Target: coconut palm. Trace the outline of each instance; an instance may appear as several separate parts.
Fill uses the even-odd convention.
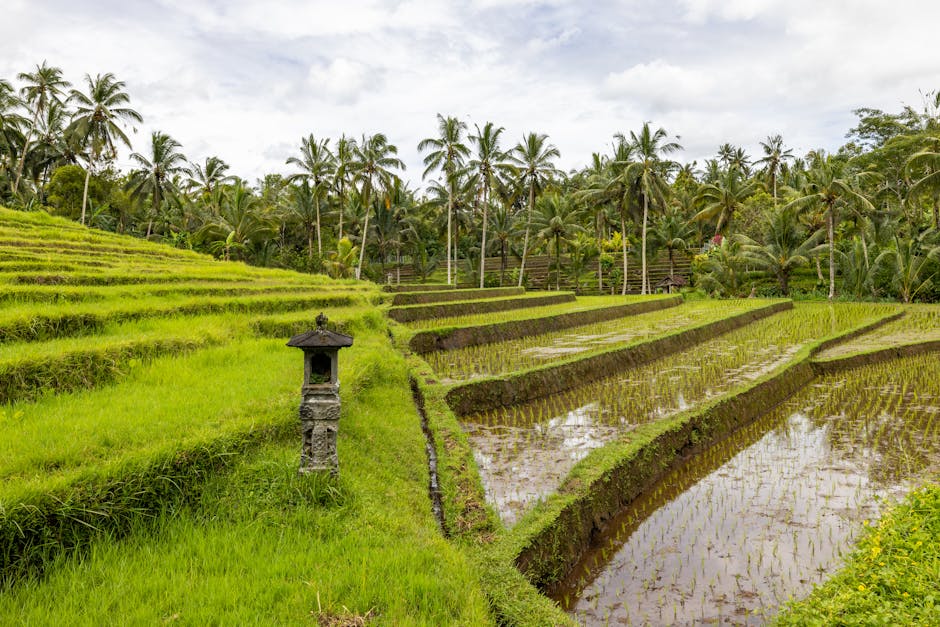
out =
[[[647,268],[647,233],[651,200],[661,207],[667,206],[665,198],[668,193],[668,184],[664,177],[664,170],[667,163],[663,157],[683,149],[676,141],[667,141],[667,132],[661,127],[654,131],[650,130],[650,123],[645,122],[639,134],[631,132],[630,144],[635,160],[624,167],[623,175],[631,190],[642,197],[643,206],[641,234],[641,294],[646,294],[650,292]]]
[[[202,227],[199,232],[199,236],[210,241],[210,248],[217,252],[221,252],[224,260],[230,260],[233,252],[248,250],[251,245],[271,236],[275,230],[271,220],[262,209],[258,199],[243,181],[239,180],[229,189],[224,191],[219,215]]]
[[[652,229],[652,237],[659,248],[665,248],[668,252],[670,277],[675,275],[674,263],[675,253],[688,251],[689,241],[697,235],[696,229],[676,210],[671,210],[666,213],[656,220]]]
[[[529,237],[533,211],[537,194],[551,178],[560,173],[551,161],[560,157],[560,152],[556,147],[548,142],[548,136],[544,134],[530,133],[508,153],[508,159],[516,165],[519,173],[518,177],[521,185],[527,189],[528,197],[526,224],[524,235],[522,256],[518,280],[518,287],[523,286],[526,259],[528,253]]]
[[[41,65],[37,65],[35,72],[26,72],[18,74],[18,79],[25,82],[20,91],[23,102],[27,107],[31,108],[33,113],[32,124],[25,134],[24,142],[12,188],[13,194],[17,193],[24,166],[33,138],[33,134],[39,127],[39,123],[53,105],[61,102],[61,97],[71,84],[62,77],[62,72],[60,68],[48,66],[44,60]]]
[[[705,207],[694,216],[692,220],[702,222],[716,219],[715,235],[724,235],[729,228],[735,212],[741,207],[745,200],[760,189],[760,182],[746,179],[743,173],[736,167],[730,167],[720,174],[719,179],[714,183],[705,184],[699,191],[697,201],[704,203]]]
[[[384,189],[389,189],[397,177],[391,169],[405,169],[404,163],[396,156],[398,151],[396,146],[389,143],[384,134],[377,133],[371,136],[363,136],[361,143],[355,146],[352,160],[347,167],[353,174],[353,180],[360,184],[360,193],[365,211],[364,225],[362,230],[359,261],[355,273],[356,279],[360,279],[363,265],[372,203],[376,185],[380,186]]]
[[[197,192],[205,198],[212,198],[216,191],[226,183],[232,181],[232,176],[226,174],[230,166],[217,156],[211,156],[206,158],[203,164],[191,163],[188,171],[189,177],[187,184],[189,190]]]
[[[147,231],[147,237],[151,235],[153,219],[158,213],[165,198],[175,197],[179,191],[175,182],[176,177],[187,171],[185,158],[179,150],[182,145],[165,133],[154,131],[151,136],[151,148],[149,157],[136,152],[132,153],[130,158],[138,167],[131,172],[127,185],[131,199],[138,202],[149,196],[151,200],[151,210]]]
[[[487,122],[482,129],[475,124],[476,133],[468,138],[476,146],[476,155],[469,161],[469,166],[476,171],[479,178],[479,199],[482,210],[482,231],[480,253],[480,288],[484,288],[484,267],[486,255],[486,241],[488,222],[488,212],[490,201],[490,196],[495,176],[507,170],[506,155],[500,148],[500,136],[505,129],[501,127],[495,127],[492,122]]]
[[[341,240],[343,236],[344,215],[345,211],[347,190],[352,186],[352,173],[349,165],[354,162],[356,143],[355,139],[346,137],[344,133],[337,141],[334,153],[335,165],[335,171],[333,177],[333,185],[336,192],[338,220],[338,232],[337,239]]]
[[[288,176],[289,183],[299,180],[309,181],[313,195],[315,210],[315,221],[318,256],[322,256],[321,221],[320,216],[320,199],[322,195],[331,184],[331,178],[335,171],[335,161],[333,155],[329,149],[329,139],[318,140],[311,134],[301,140],[300,157],[291,157],[287,159],[286,164],[297,166],[302,172]],[[313,249],[308,247],[308,260],[313,260]]]
[[[447,232],[446,239],[447,261],[447,285],[452,284],[452,275],[451,256],[453,233],[452,221],[458,174],[463,166],[463,160],[470,156],[470,149],[461,141],[468,125],[454,117],[445,117],[437,113],[438,125],[438,137],[423,139],[417,146],[419,151],[431,150],[424,158],[425,170],[421,179],[425,178],[432,172],[439,169],[443,173],[447,195]]]
[[[68,132],[75,132],[86,147],[90,167],[86,169],[81,216],[81,224],[85,223],[88,189],[91,169],[99,166],[102,160],[116,157],[116,141],[124,144],[129,148],[131,142],[120,125],[127,122],[141,123],[144,119],[138,112],[126,106],[130,101],[129,95],[124,91],[125,83],[117,80],[111,72],[103,75],[99,74],[93,80],[90,75],[85,75],[87,95],[75,89],[71,90],[69,100],[78,105]]]
[[[794,158],[792,151],[784,146],[782,136],[779,134],[767,136],[766,141],[760,143],[765,155],[764,157],[756,161],[757,164],[763,164],[771,185],[774,207],[777,203],[777,182],[782,169],[786,166],[786,162]]]
[[[858,173],[846,162],[820,153],[807,173],[807,184],[801,192],[800,196],[786,205],[785,209],[821,208],[825,213],[827,226],[827,239],[829,255],[829,301],[835,297],[835,228],[837,221],[837,210],[846,207],[856,207],[863,211],[875,212],[871,202],[859,192],[859,184],[864,180],[872,177],[871,173]]]
[[[742,235],[737,236],[741,243],[744,258],[755,266],[772,274],[776,277],[782,296],[789,296],[789,280],[792,273],[797,267],[808,264],[811,256],[821,249],[820,243],[825,233],[820,229],[808,236],[792,210],[772,210],[767,216],[762,244]]]
[[[538,238],[554,243],[556,282],[556,290],[560,289],[561,266],[560,262],[561,244],[566,243],[585,230],[580,224],[581,215],[570,196],[552,192],[542,196],[537,204],[537,209],[532,221],[532,225]]]
[[[907,199],[913,199],[926,191],[932,196],[933,228],[940,230],[940,186],[940,152],[928,149],[924,149],[911,156],[905,164],[905,174],[916,178],[909,190]]]
[[[910,303],[924,290],[930,289],[933,285],[933,280],[938,274],[935,263],[940,257],[940,246],[934,246],[926,243],[933,233],[931,229],[915,238],[903,239],[895,237],[894,246],[881,253],[876,260],[876,265],[882,261],[886,262],[895,270],[892,274],[895,287],[904,303]]]

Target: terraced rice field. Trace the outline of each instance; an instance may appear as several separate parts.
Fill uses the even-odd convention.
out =
[[[491,620],[472,567],[458,550],[443,539],[428,504],[425,442],[410,392],[404,360],[390,345],[380,304],[391,299],[374,285],[216,261],[211,257],[88,229],[49,216],[0,210],[0,624],[208,623],[251,624],[261,619],[287,624],[381,617],[393,624],[482,624]],[[339,443],[341,464],[350,465],[340,481],[296,476],[300,443],[297,412],[303,368],[300,352],[284,346],[289,335],[312,328],[321,310],[329,316],[331,327],[355,334],[355,344],[340,357],[344,421]]]
[[[866,352],[915,343],[940,341],[940,307],[928,305],[916,305],[907,307],[903,317],[852,340],[838,344],[820,353],[817,358],[825,360],[862,352]]]
[[[752,299],[721,301],[698,301],[667,309],[508,341],[447,351],[437,351],[424,356],[444,383],[484,376],[503,374],[542,365],[558,360],[649,340],[686,327],[705,324],[766,305],[767,301]]]
[[[461,315],[438,317],[414,321],[406,323],[409,328],[420,330],[453,327],[471,326],[523,320],[583,311],[616,305],[660,299],[661,295],[651,296],[628,296],[624,297],[612,296],[596,296],[578,297],[576,301],[565,303],[481,314],[472,313]]]
[[[914,486],[940,472],[940,360],[930,354],[823,377],[777,409],[662,479],[657,488],[622,513],[554,595],[573,612],[580,624],[761,623],[772,617],[786,600],[803,596],[837,569],[862,528],[876,520],[884,503],[899,499]]]
[[[525,404],[501,408],[465,418],[463,424],[471,440],[487,495],[507,524],[511,524],[532,504],[551,493],[580,459],[613,439],[625,438],[640,425],[686,410],[768,373],[789,362],[800,350],[822,338],[866,325],[897,309],[893,306],[877,304],[845,304],[797,303],[793,310],[782,312],[678,353],[567,392]]]

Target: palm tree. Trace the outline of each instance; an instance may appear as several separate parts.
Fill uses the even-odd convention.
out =
[[[940,199],[938,195],[940,191],[940,152],[928,149],[924,149],[911,156],[905,164],[905,173],[909,176],[913,175],[919,178],[912,184],[908,192],[908,199],[912,200],[925,191],[930,191],[932,199],[933,228],[940,231]]]
[[[71,84],[62,77],[62,72],[60,68],[47,66],[45,59],[41,65],[36,65],[36,71],[31,73],[26,72],[18,74],[18,79],[26,83],[21,89],[21,95],[24,103],[32,108],[33,114],[32,124],[25,134],[24,143],[12,188],[14,196],[17,192],[34,131],[38,129],[40,120],[54,104],[61,103],[60,97]]]
[[[288,181],[305,180],[311,183],[315,208],[315,220],[318,256],[322,256],[321,222],[320,217],[320,198],[325,188],[330,185],[332,176],[335,170],[335,160],[328,146],[329,139],[318,140],[311,134],[307,137],[302,139],[300,153],[300,157],[291,157],[287,159],[286,164],[297,166],[302,172],[288,177]],[[308,260],[313,260],[313,251],[311,246],[308,250]]]
[[[820,152],[813,165],[807,173],[807,184],[802,191],[802,195],[789,203],[784,208],[804,209],[810,207],[818,207],[824,210],[827,223],[827,239],[829,254],[829,301],[835,298],[835,246],[834,242],[838,208],[855,206],[873,213],[874,208],[869,200],[858,191],[860,182],[873,176],[869,173],[857,173],[844,161],[835,159],[830,155],[824,155]]]
[[[561,274],[560,255],[562,242],[568,242],[577,234],[586,231],[580,224],[581,215],[572,201],[570,196],[554,192],[542,196],[537,205],[537,210],[533,218],[532,225],[536,231],[536,236],[541,239],[554,242],[556,279],[556,290],[560,290],[560,278]]]
[[[668,184],[662,174],[666,161],[662,158],[683,148],[675,141],[665,142],[668,136],[666,131],[661,127],[655,131],[651,131],[649,122],[645,122],[639,135],[631,131],[630,145],[637,160],[628,166],[625,172],[627,180],[631,182],[630,187],[643,197],[643,210],[641,240],[641,259],[642,267],[641,294],[646,294],[650,292],[646,260],[648,216],[651,198],[657,201],[661,207],[665,207],[665,197],[668,192]]]
[[[759,142],[764,151],[765,156],[757,161],[758,164],[765,164],[765,170],[770,180],[775,207],[777,203],[777,181],[783,167],[785,167],[787,161],[794,158],[792,151],[784,146],[782,136],[779,134],[767,136],[766,142]]]
[[[802,265],[808,264],[811,256],[821,248],[819,244],[825,233],[820,229],[808,236],[792,210],[776,210],[768,213],[762,244],[742,235],[738,237],[742,244],[743,257],[759,268],[771,273],[776,277],[783,296],[789,296],[789,279],[794,269]]]
[[[289,216],[295,218],[301,223],[307,238],[308,261],[313,261],[313,241],[316,234],[316,227],[318,216],[314,192],[311,188],[308,180],[304,179],[299,186],[293,186],[286,209]]]
[[[431,150],[424,158],[425,170],[421,179],[426,178],[432,171],[440,169],[444,176],[447,193],[447,234],[446,239],[447,261],[447,284],[452,285],[452,275],[451,256],[453,233],[452,221],[455,191],[459,171],[462,167],[464,159],[470,155],[470,150],[462,141],[462,137],[467,128],[467,124],[454,117],[445,117],[437,113],[439,137],[423,139],[417,146],[419,151]]]
[[[524,236],[522,256],[518,280],[518,287],[523,286],[526,259],[528,252],[529,236],[533,210],[537,192],[543,188],[547,181],[560,173],[551,161],[560,157],[560,152],[556,147],[548,142],[547,134],[528,133],[509,153],[508,159],[518,167],[520,184],[526,187],[528,192],[528,202],[526,224]]]
[[[697,201],[705,203],[705,207],[693,217],[694,221],[705,221],[717,218],[715,235],[723,234],[729,227],[734,214],[741,206],[745,200],[756,192],[761,187],[759,182],[752,180],[747,180],[737,167],[730,167],[721,174],[717,182],[704,185],[699,192]]]
[[[151,213],[147,231],[147,238],[151,234],[153,219],[157,214],[165,197],[173,197],[179,193],[174,180],[177,175],[187,172],[185,157],[179,151],[182,145],[168,135],[154,130],[151,136],[151,153],[149,158],[139,153],[132,153],[130,159],[139,166],[131,172],[127,186],[132,200],[138,201],[149,195],[151,199]]]
[[[199,233],[200,236],[211,240],[211,247],[223,253],[223,260],[230,260],[232,251],[246,250],[251,244],[270,236],[274,231],[273,224],[269,218],[261,209],[258,199],[242,181],[238,180],[232,187],[224,193],[220,213],[217,217],[203,226]]]
[[[398,151],[396,146],[389,144],[385,134],[377,133],[371,136],[363,136],[361,143],[354,147],[353,159],[348,165],[349,170],[354,173],[354,180],[360,183],[360,193],[365,211],[365,218],[361,237],[359,262],[355,272],[356,280],[361,279],[361,273],[363,265],[374,189],[377,184],[388,190],[396,176],[392,173],[392,169],[405,169],[404,163],[396,156]]]
[[[223,185],[232,180],[232,176],[226,174],[230,166],[217,156],[211,156],[206,158],[203,164],[192,163],[188,172],[189,178],[187,185],[190,190],[197,191],[205,198],[211,198],[216,191]]]
[[[124,91],[125,85],[123,81],[117,81],[113,73],[99,74],[93,79],[86,73],[85,78],[88,91],[87,95],[75,89],[71,90],[69,101],[77,102],[77,108],[68,132],[76,132],[87,148],[89,160],[89,167],[86,171],[82,203],[81,224],[85,224],[88,188],[92,168],[97,166],[103,158],[114,158],[116,154],[115,139],[130,147],[130,141],[119,124],[130,121],[140,123],[144,120],[138,112],[125,106],[130,102],[129,95]]]
[[[920,292],[933,286],[933,280],[938,274],[935,263],[940,257],[940,246],[925,245],[925,241],[932,233],[932,229],[915,238],[903,239],[895,237],[895,245],[881,253],[876,260],[876,266],[884,259],[894,267],[893,278],[895,286],[904,303],[909,303],[917,297]]]
[[[480,254],[480,288],[484,288],[484,269],[486,254],[486,241],[490,195],[494,177],[499,173],[506,170],[505,160],[506,156],[499,148],[500,136],[504,130],[503,126],[496,128],[492,122],[487,122],[482,130],[475,124],[476,133],[469,138],[476,147],[476,156],[468,163],[477,173],[479,177],[479,197],[483,212],[482,221],[482,232]]]
[[[334,153],[335,165],[335,170],[333,178],[333,184],[336,190],[337,198],[338,224],[338,240],[343,239],[343,228],[347,188],[352,185],[350,165],[354,161],[356,145],[355,139],[346,137],[344,133],[336,142],[336,149]]]
[[[696,234],[696,230],[675,209],[661,216],[653,226],[653,238],[658,246],[667,250],[669,259],[669,273],[670,277],[674,276],[674,256],[677,251],[686,252],[689,247],[689,242]]]

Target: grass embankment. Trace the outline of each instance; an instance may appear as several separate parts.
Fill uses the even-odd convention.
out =
[[[885,512],[876,524],[866,524],[866,529],[844,568],[804,600],[790,603],[773,623],[777,625],[933,625],[940,623],[940,493],[940,485],[931,484],[916,490],[900,503]]]
[[[466,379],[484,375],[498,375],[545,365],[552,362],[597,352],[605,352],[615,348],[653,339],[681,329],[708,323],[763,306],[767,303],[756,299],[713,302],[697,301],[658,311],[620,318],[489,344],[429,353],[424,356],[438,375],[451,379]]]
[[[473,562],[440,535],[427,498],[428,472],[420,421],[412,401],[405,362],[390,346],[384,319],[374,306],[386,298],[373,286],[219,262],[207,257],[84,228],[47,216],[0,210],[0,235],[17,243],[2,246],[40,252],[49,271],[0,270],[0,283],[15,287],[0,305],[0,319],[44,321],[78,311],[98,322],[81,326],[81,337],[69,337],[66,325],[14,336],[21,339],[0,345],[0,370],[15,401],[0,413],[0,623],[48,624],[148,623],[179,620],[190,624],[301,623],[370,617],[370,624],[486,624],[491,622]],[[340,480],[296,476],[300,445],[297,411],[302,373],[300,352],[283,346],[288,334],[310,328],[323,306],[332,326],[355,334],[355,344],[340,355],[343,408],[339,442]],[[83,253],[109,256],[107,268],[64,269]]]
[[[571,292],[543,292],[510,297],[498,298],[474,299],[433,304],[400,306],[390,308],[388,312],[389,317],[399,322],[406,323],[427,319],[451,316],[461,313],[474,313],[479,314],[517,309],[526,309],[533,306],[544,305],[550,305],[575,301],[575,295]]]
[[[607,307],[619,304],[635,303],[668,298],[662,295],[632,296],[579,296],[573,301],[556,304],[532,306],[522,309],[483,313],[466,312],[458,315],[446,315],[425,319],[406,322],[407,328],[416,330],[458,328],[502,323],[552,317],[572,313]]]
[[[43,625],[66,616],[74,623],[155,622],[178,619],[191,624],[297,623],[345,613],[375,616],[375,624],[486,624],[490,622],[473,563],[440,536],[428,503],[424,441],[409,390],[404,359],[393,351],[381,330],[358,334],[353,348],[344,351],[340,360],[343,406],[339,443],[341,477],[336,483],[296,477],[298,442],[295,430],[229,463],[231,471],[213,473],[185,507],[159,516],[151,525],[133,525],[129,536],[118,543],[103,537],[90,545],[82,557],[58,558],[43,580],[25,580],[0,596],[0,622],[11,620]],[[282,394],[254,393],[268,400],[255,416],[291,424],[295,420],[299,356],[279,342],[251,352],[265,362],[250,369],[257,374],[268,370],[285,380]],[[190,394],[208,395],[209,390],[190,389]]]

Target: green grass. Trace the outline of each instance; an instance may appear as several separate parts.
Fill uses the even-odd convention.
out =
[[[0,623],[49,624],[67,616],[69,624],[152,623],[170,619],[192,624],[316,623],[318,608],[331,613],[373,613],[375,624],[394,625],[490,624],[475,565],[439,534],[428,505],[424,441],[408,389],[405,363],[379,331],[356,337],[356,344],[341,355],[343,409],[339,445],[342,478],[337,483],[295,476],[299,443],[292,438],[268,444],[235,463],[230,472],[214,474],[189,507],[134,529],[123,541],[100,538],[78,556],[59,558],[45,578],[25,580],[0,596]],[[299,390],[298,369],[300,356],[281,344],[255,345],[255,375],[274,369],[286,392],[281,404],[292,408],[282,419],[292,419]],[[270,398],[281,393],[253,391],[253,395]]]
[[[902,307],[905,315],[901,318],[844,343],[838,345],[821,352],[817,357],[822,360],[832,359],[862,352],[868,352],[901,345],[940,340],[940,305],[907,305]]]
[[[462,326],[471,326],[521,320],[620,305],[667,297],[669,295],[654,295],[650,296],[579,296],[575,302],[566,303],[489,313],[443,317],[406,323],[409,328],[418,329],[431,329]]]
[[[940,487],[935,484],[916,489],[903,501],[887,511],[876,524],[866,524],[866,529],[844,568],[823,585],[817,587],[806,599],[791,603],[773,624],[780,625],[936,625],[940,620]]]
[[[451,379],[464,379],[484,375],[497,375],[542,365],[576,355],[588,355],[599,350],[609,350],[619,345],[627,345],[652,339],[688,326],[703,324],[765,305],[765,300],[697,301],[658,311],[626,317],[498,343],[430,353],[423,355],[438,375]]]

